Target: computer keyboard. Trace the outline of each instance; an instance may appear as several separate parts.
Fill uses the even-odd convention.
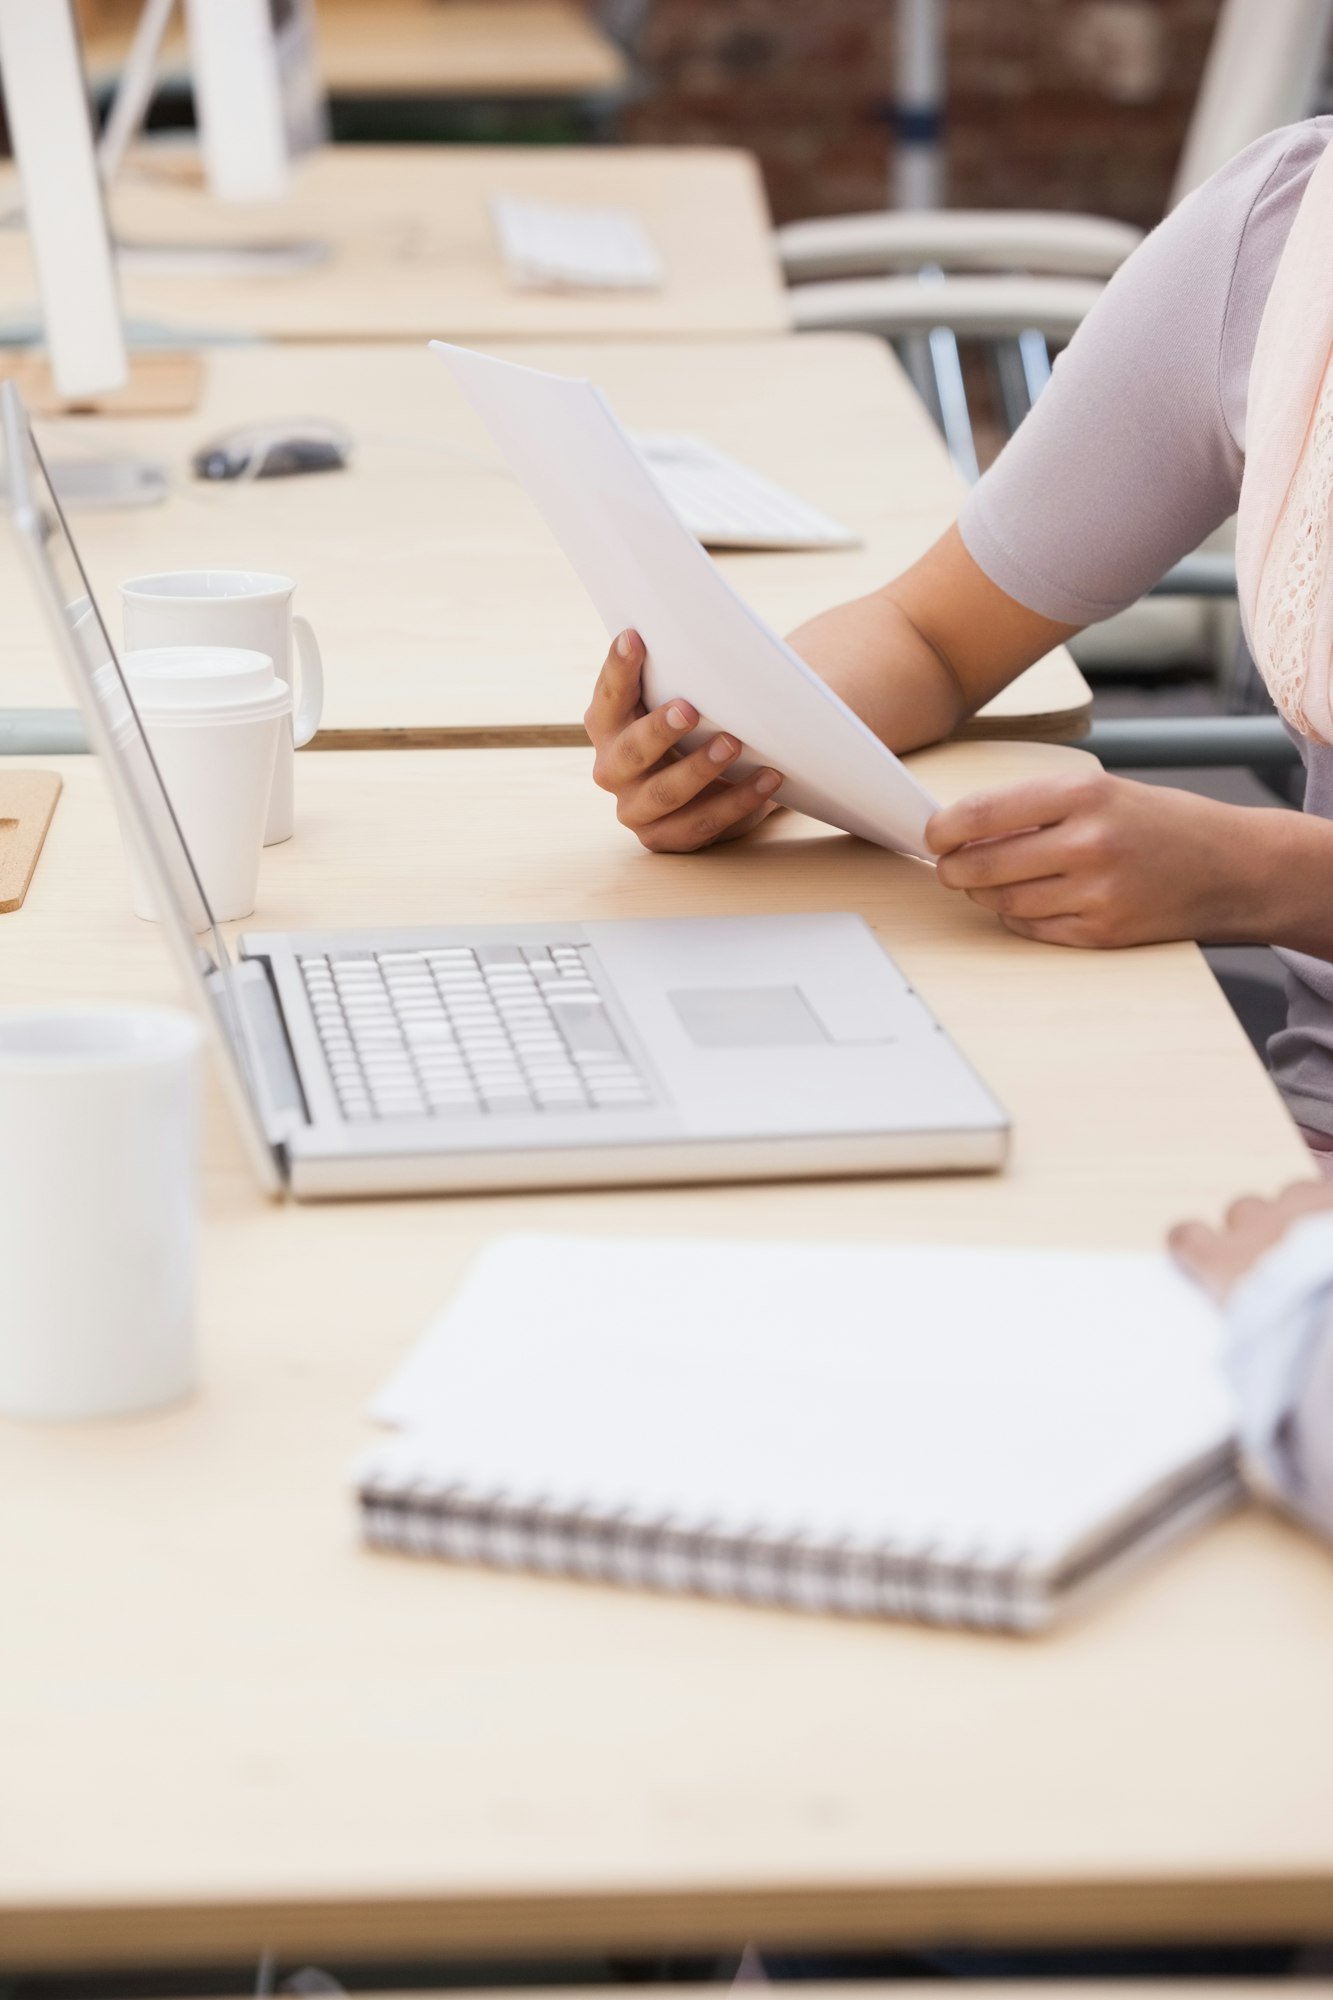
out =
[[[861,538],[851,530],[704,441],[684,435],[634,433],[632,440],[674,512],[706,547],[720,549],[818,549],[857,546]]]
[[[623,1045],[577,945],[525,946],[499,944],[300,958],[304,983],[342,1112],[349,1120],[614,1109],[647,1105],[653,1093]]]
[[[587,207],[528,200],[496,193],[490,203],[493,226],[511,280],[526,288],[617,290],[657,289],[663,282],[661,258],[634,213],[628,209]]]

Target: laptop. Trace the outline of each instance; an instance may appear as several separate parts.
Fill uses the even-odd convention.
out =
[[[166,939],[218,1051],[229,1096],[264,1187],[299,1198],[998,1168],[1007,1152],[1007,1117],[858,917],[847,913],[242,933],[230,947],[212,913],[16,390],[0,389],[11,518],[97,751],[104,758],[124,833],[153,888]]]

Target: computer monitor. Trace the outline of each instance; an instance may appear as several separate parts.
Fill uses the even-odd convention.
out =
[[[0,74],[10,135],[22,185],[24,211],[35,265],[50,365],[58,394],[72,402],[118,389],[128,380],[129,366],[120,313],[114,260],[97,164],[92,117],[85,86],[78,33],[71,0],[0,0]]]
[[[319,70],[314,0],[185,0],[189,55],[202,160],[210,193],[219,200],[258,203],[282,200],[289,190],[291,161],[325,142],[329,135],[328,114]],[[160,53],[177,0],[145,0],[104,128],[99,154],[104,180],[109,182],[118,171],[127,148],[141,130],[156,83]]]
[[[291,160],[321,143],[328,134],[316,58],[316,33],[312,0],[186,0],[196,114],[206,175],[211,192],[222,201],[265,201],[282,199],[289,188]]]

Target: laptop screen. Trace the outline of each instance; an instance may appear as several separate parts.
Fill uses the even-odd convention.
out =
[[[93,746],[106,762],[124,842],[133,865],[143,866],[161,923],[195,1001],[214,1032],[227,1088],[257,1169],[266,1187],[276,1187],[273,1147],[264,1130],[255,1082],[259,1066],[245,1010],[234,991],[233,961],[212,914],[194,863],[136,710],[118,658],[13,383],[0,384],[0,416],[3,422],[5,482],[13,521],[88,725]]]
[[[77,672],[84,709],[95,708],[123,786],[133,793],[141,823],[137,829],[121,828],[132,842],[134,831],[153,842],[162,878],[153,884],[155,901],[170,900],[163,920],[210,940],[211,954],[201,941],[198,947],[213,966],[231,962],[144,732],[103,617],[95,599],[38,448],[20,410],[17,423],[6,423],[8,453],[11,494],[30,546],[38,553],[49,589],[69,634],[68,662]]]

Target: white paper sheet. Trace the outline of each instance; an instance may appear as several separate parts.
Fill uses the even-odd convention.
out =
[[[878,844],[927,859],[922,830],[937,803],[858,716],[744,603],[668,505],[600,392],[591,383],[518,366],[437,341],[433,343],[564,550],[611,635],[631,627],[647,645],[646,697],[651,706],[679,695],[695,705],[702,721],[685,743],[692,748],[722,728],[739,737],[746,752],[732,772],[746,775],[768,765],[784,774],[780,802]]]

